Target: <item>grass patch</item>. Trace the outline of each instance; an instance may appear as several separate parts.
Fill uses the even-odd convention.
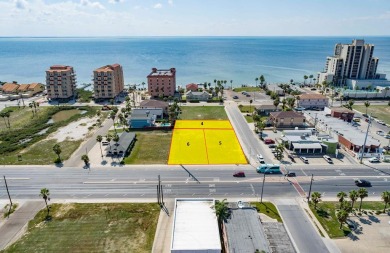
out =
[[[374,116],[381,120],[383,120],[386,124],[390,124],[390,106],[386,105],[370,105],[367,110],[367,112],[370,116],[371,112],[373,117]],[[354,105],[353,108],[354,109],[362,113],[366,113],[366,107],[363,105]]]
[[[12,152],[12,153],[0,156],[0,164],[9,165],[36,165],[53,164],[53,162],[57,157],[53,150],[53,146],[57,143],[57,139],[51,139],[49,140],[44,140],[34,144],[34,145],[28,147],[20,152]],[[82,140],[72,141],[67,140],[62,142],[58,143],[60,145],[62,152],[60,155],[63,161],[68,159],[72,154],[81,144]],[[21,155],[21,160],[18,159],[18,155]]]
[[[347,236],[351,231],[347,226],[343,225],[342,229],[340,229],[340,224],[337,219],[335,211],[338,207],[339,203],[337,202],[321,202],[317,204],[317,209],[314,209],[314,205],[310,204],[310,208],[318,220],[331,238],[338,238]]]
[[[60,111],[56,113],[52,116],[52,119],[54,122],[58,122],[62,121],[67,120],[73,116],[76,115],[80,114],[81,111],[76,109],[71,109],[73,110]]]
[[[88,204],[75,204],[55,204],[51,205],[51,213],[52,219],[45,222],[46,212],[45,208],[38,212],[34,219],[29,222],[27,233],[19,240],[4,251],[5,253],[18,252],[127,252],[142,253],[151,252],[160,211],[159,205],[152,203],[110,203]]]
[[[267,202],[259,203],[261,202],[251,202],[250,204],[256,208],[259,213],[262,213],[268,216],[273,219],[275,219],[279,222],[282,222],[282,220],[278,212],[278,211],[274,205],[273,203]]]
[[[11,208],[10,209],[10,204],[7,204],[4,208],[4,213],[3,217],[5,218],[8,218],[9,216],[10,215],[15,212],[15,211],[18,206],[18,204],[17,203],[13,203]]]
[[[228,119],[227,115],[223,106],[182,106],[181,109],[181,114],[179,115],[179,119],[186,120],[228,120]]]
[[[250,116],[244,115],[245,119],[246,119],[247,123],[253,123],[254,121],[252,116]]]
[[[244,113],[251,113],[255,111],[255,107],[252,105],[253,106],[245,105],[239,105],[238,107],[241,112]]]
[[[259,87],[236,87],[238,88],[233,88],[233,91],[238,92],[246,91],[247,92],[261,91],[261,88]]]
[[[77,88],[79,89],[76,89],[78,98],[78,102],[85,103],[89,103],[91,101],[92,95],[92,91],[86,90],[81,88]]]
[[[136,132],[136,141],[134,146],[129,156],[124,158],[125,164],[167,164],[168,160],[168,157],[172,135],[172,132],[154,131],[150,132]]]

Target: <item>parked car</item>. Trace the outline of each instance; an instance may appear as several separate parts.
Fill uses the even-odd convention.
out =
[[[370,182],[366,180],[361,180],[357,179],[356,181],[355,179],[355,185],[359,187],[370,187],[372,186]]]
[[[375,133],[381,136],[384,136],[385,132],[384,134],[384,131],[380,130]]]
[[[370,158],[368,161],[371,163],[379,163],[380,161],[378,158],[374,157]]]
[[[240,172],[235,172],[233,175],[233,177],[245,177],[245,173],[242,171],[238,171]]]
[[[360,122],[361,118],[360,120],[360,117],[354,117],[353,120],[355,122]]]
[[[309,163],[307,158],[302,156],[300,158],[304,163],[308,164]]]
[[[251,97],[251,95],[250,94],[246,94],[246,97]]]
[[[366,117],[365,122],[369,122],[370,121],[368,117],[367,119]]]
[[[386,125],[386,123],[384,121],[381,120],[377,121],[377,122],[382,125]]]
[[[265,163],[263,156],[261,154],[257,154],[257,158],[260,163],[263,164]]]
[[[366,114],[362,114],[362,116],[368,118],[368,115]]]
[[[267,138],[267,139],[264,140],[264,143],[267,144],[275,144],[275,141],[272,139]]]
[[[390,150],[390,146],[384,146],[383,149],[387,151],[389,151]]]
[[[289,172],[284,176],[291,177],[296,177],[296,173],[294,172]]]
[[[104,146],[109,145],[109,142],[105,141],[102,141],[102,145]]]
[[[387,134],[386,133],[385,138],[390,139],[390,134]]]
[[[238,96],[233,96],[233,99],[238,99]]]
[[[275,154],[277,153],[276,148],[272,148],[271,151],[274,155]]]
[[[268,147],[271,148],[276,148],[277,145],[275,144],[269,144]]]
[[[324,155],[323,158],[329,163],[333,163],[332,159],[330,159],[332,158],[327,155]]]

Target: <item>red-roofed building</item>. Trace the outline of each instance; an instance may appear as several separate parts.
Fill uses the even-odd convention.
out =
[[[279,112],[271,112],[270,115],[269,120],[273,126],[282,128],[286,128],[301,127],[305,125],[305,116],[301,113],[300,113],[293,111],[281,111]]]
[[[158,97],[162,96],[165,97],[174,96],[176,89],[176,70],[175,68],[167,69],[161,69],[153,68],[151,73],[147,76],[148,90],[149,95],[153,98],[154,97]]]
[[[299,98],[297,101],[297,106],[301,108],[307,108],[305,109],[312,108],[318,108],[323,109],[328,106],[328,99],[326,96],[319,94],[301,94],[300,96],[299,94]]]
[[[95,99],[109,99],[114,98],[120,94],[124,90],[124,85],[123,70],[121,65],[117,64],[113,64],[111,65],[107,65],[99,68],[93,71],[94,75],[94,93]]]
[[[186,87],[186,91],[190,91],[197,92],[198,90],[198,85],[194,83],[189,83],[191,84],[187,84]]]

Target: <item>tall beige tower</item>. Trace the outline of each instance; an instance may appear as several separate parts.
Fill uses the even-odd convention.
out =
[[[99,100],[100,99],[110,99],[114,98],[120,94],[124,90],[124,85],[123,70],[121,65],[117,64],[107,65],[99,68],[93,71],[93,75],[94,89],[95,99]]]
[[[46,80],[47,96],[49,99],[64,100],[70,99],[75,96],[76,86],[76,76],[73,67],[69,66],[61,65],[54,65],[49,68],[46,72]]]

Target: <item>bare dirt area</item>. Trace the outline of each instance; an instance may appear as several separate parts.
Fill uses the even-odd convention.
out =
[[[66,126],[62,127],[59,129],[54,133],[48,136],[48,139],[57,139],[59,143],[60,142],[67,140],[65,139],[72,140],[81,140],[85,138],[88,134],[90,130],[88,129],[91,127],[96,123],[97,117],[92,117],[94,118],[82,118],[77,121],[71,123]]]
[[[368,216],[357,218],[358,217],[349,218],[357,224],[357,228],[345,239],[338,239],[334,240],[339,248],[341,252],[346,253],[373,252],[378,253],[385,253],[389,252],[390,246],[390,215],[383,215],[381,216]]]

